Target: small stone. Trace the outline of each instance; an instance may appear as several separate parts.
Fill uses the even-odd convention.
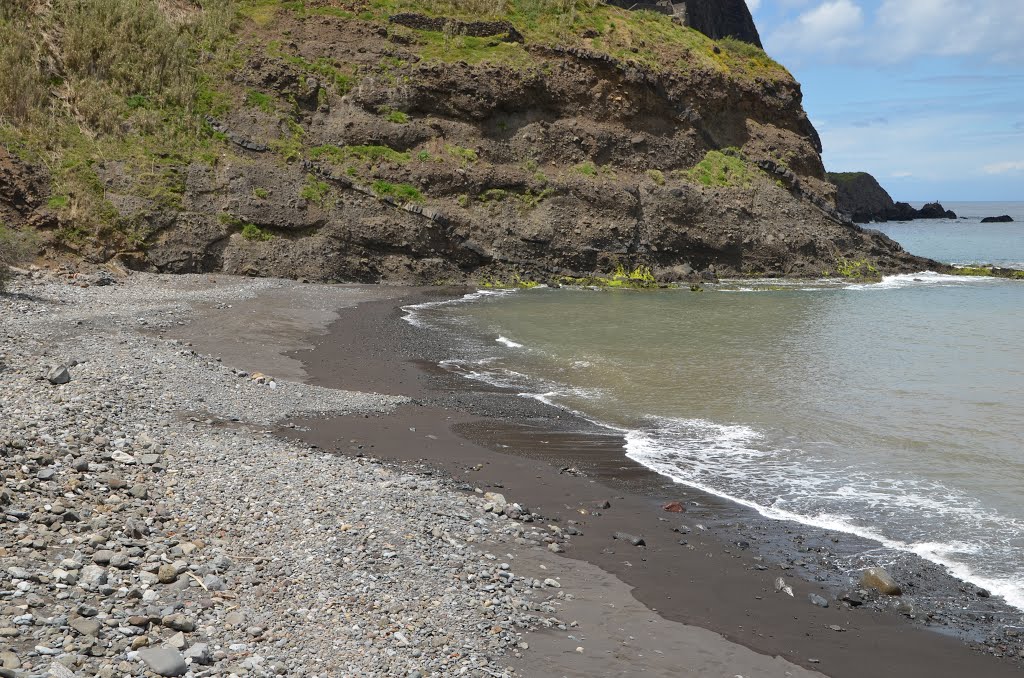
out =
[[[194,664],[205,665],[212,663],[212,659],[210,653],[208,643],[196,643],[184,651],[184,658],[191,659]]]
[[[211,574],[204,577],[202,581],[207,590],[212,591],[222,591],[226,589],[226,584],[221,578]]]
[[[185,657],[177,650],[170,647],[161,647],[157,648],[147,648],[139,650],[139,657],[153,672],[160,676],[173,677],[185,675],[187,668]]]
[[[615,532],[612,538],[619,540],[624,541],[634,546],[640,547],[641,546],[646,546],[645,541],[642,537],[623,532]]]
[[[111,458],[115,461],[119,462],[124,464],[131,465],[136,463],[136,459],[131,455],[122,451],[116,451],[111,454]]]
[[[158,581],[163,584],[171,584],[178,580],[178,568],[172,564],[162,564],[159,568],[157,575],[158,577]]]
[[[177,631],[190,632],[194,630],[195,626],[194,622],[186,617],[184,614],[180,613],[166,616],[161,619],[161,624],[166,627],[170,628]]]
[[[108,578],[106,569],[95,565],[89,565],[82,570],[79,583],[87,587],[96,587],[106,584]]]
[[[176,649],[181,650],[185,649],[187,646],[187,642],[183,632],[178,632],[173,635],[166,641],[168,645]]]
[[[93,556],[93,562],[99,565],[104,565],[109,564],[111,560],[115,555],[113,551],[105,549],[96,552]]]
[[[813,593],[809,595],[809,601],[813,604],[820,607],[825,608],[829,607],[829,603],[827,599],[819,595]]]
[[[17,669],[21,668],[21,661],[15,653],[10,651],[2,651],[0,654],[0,667],[7,669]]]
[[[86,636],[99,637],[102,625],[99,620],[88,618],[81,617],[70,620],[69,625],[79,633]]]

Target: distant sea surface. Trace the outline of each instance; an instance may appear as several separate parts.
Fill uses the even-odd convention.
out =
[[[722,282],[701,293],[540,289],[512,292],[480,292],[456,301],[411,307],[409,319],[461,338],[448,366],[468,377],[497,384],[574,411],[625,434],[623,454],[672,479],[738,501],[764,514],[873,538],[886,550],[912,552],[947,566],[953,574],[987,588],[1024,610],[1024,283],[999,279],[954,277],[926,272],[888,277],[876,285],[833,281]],[[915,253],[946,262],[1024,267],[1024,203],[951,203],[945,206],[968,219],[874,225]],[[1017,223],[981,225],[980,217],[1010,214]]]
[[[890,222],[882,224],[866,224],[872,228],[877,228],[901,244],[907,251],[947,263],[966,264],[988,263],[1003,267],[1024,268],[1024,202],[951,202],[942,204],[946,209],[954,211],[959,217],[955,220],[924,220],[908,222]],[[982,217],[1010,215],[1015,223],[980,224]],[[923,203],[913,203],[919,209]]]

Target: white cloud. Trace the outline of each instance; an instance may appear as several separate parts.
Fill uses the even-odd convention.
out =
[[[1007,161],[986,165],[982,168],[985,173],[993,175],[1004,174],[1012,172],[1024,172],[1024,161]]]
[[[860,6],[849,0],[829,0],[813,8],[800,14],[792,21],[781,26],[771,37],[770,41],[775,48],[784,53],[794,52],[812,54],[836,53],[857,45],[862,39],[861,34],[864,24],[864,13]]]
[[[930,56],[972,56],[987,61],[1018,63],[1024,59],[1024,15],[1019,0],[881,0],[874,12],[867,12],[851,0],[828,0],[803,13],[768,34],[769,50],[785,55],[866,59],[886,63],[895,63]]]

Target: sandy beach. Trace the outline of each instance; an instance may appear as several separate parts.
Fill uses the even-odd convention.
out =
[[[853,609],[839,601],[832,580],[815,581],[780,558],[786,526],[769,529],[744,510],[663,480],[622,457],[620,440],[551,408],[492,388],[475,387],[436,367],[445,340],[402,321],[401,305],[460,291],[309,284],[218,276],[131,276],[112,286],[79,286],[55,276],[20,277],[1,301],[0,443],[6,524],[0,546],[0,676],[43,676],[57,663],[78,675],[515,676],[904,676],[1019,675],[1018,646],[990,642],[1005,613],[995,601],[971,601],[979,621],[937,633],[897,610]],[[685,513],[663,512],[665,501],[679,501]],[[811,593],[829,600],[827,609],[809,603]],[[947,590],[946,604],[971,594]],[[795,595],[775,591],[779,576]],[[644,546],[633,546],[625,535],[642,536]],[[70,379],[47,380],[64,367]],[[941,588],[937,574],[920,577]]]

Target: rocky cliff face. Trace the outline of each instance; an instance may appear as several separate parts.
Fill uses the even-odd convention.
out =
[[[731,37],[762,47],[760,37],[745,0],[685,0],[686,24],[715,39]]]
[[[208,54],[196,114],[204,116],[199,136],[161,153],[107,151],[90,159],[87,187],[112,225],[83,228],[82,194],[67,192],[68,178],[61,174],[33,205],[10,211],[12,222],[39,224],[49,233],[50,251],[166,272],[209,271],[336,280],[431,283],[487,279],[547,279],[607,272],[618,266],[650,266],[663,281],[718,275],[816,276],[840,268],[839,262],[866,260],[882,271],[921,270],[923,263],[880,234],[861,230],[835,212],[835,188],[826,180],[816,134],[801,107],[801,89],[788,73],[753,47],[736,50],[662,17],[604,7],[539,24],[514,12],[485,21],[453,9],[449,16],[420,12],[422,2],[309,4],[303,9],[263,2],[245,5],[230,50]],[[18,147],[20,164],[39,167],[25,143]],[[154,143],[128,131],[117,145]],[[141,123],[133,111],[121,129]]]
[[[745,0],[650,0],[635,2],[631,0],[608,0],[608,4],[634,11],[652,11],[664,13],[678,18],[685,24],[714,39],[733,38],[761,47],[760,37]]]

